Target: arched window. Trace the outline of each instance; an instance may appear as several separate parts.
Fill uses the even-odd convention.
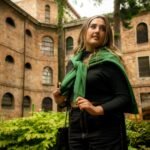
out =
[[[43,71],[43,82],[41,83],[48,85],[52,85],[53,79],[53,72],[51,68],[49,67],[45,67]]]
[[[43,99],[42,104],[42,110],[46,112],[49,111],[53,110],[52,109],[52,99],[48,97],[47,97]]]
[[[42,41],[42,45],[41,49],[44,54],[47,54],[52,56],[53,54],[54,56],[54,44],[52,38],[51,38],[47,36],[43,38]]]
[[[27,36],[32,37],[32,34],[30,30],[29,29],[25,29],[27,30],[25,31]]]
[[[137,42],[138,44],[148,42],[148,29],[146,24],[145,23],[141,23],[137,25]]]
[[[51,6],[47,5],[45,7],[45,23],[50,23],[50,7]]]
[[[26,63],[25,66],[26,69],[32,69],[31,64],[30,63]]]
[[[14,63],[14,60],[12,56],[8,55],[7,55],[5,59],[6,62],[10,63]]]
[[[23,108],[26,108],[30,109],[31,107],[31,98],[29,96],[25,96],[23,100]]]
[[[13,108],[14,106],[14,98],[12,94],[10,93],[5,93],[2,99],[2,105],[1,103],[2,107],[3,108]]]
[[[66,40],[66,52],[67,54],[71,52],[70,51],[74,50],[73,49],[73,38],[72,37],[68,37]]]
[[[6,23],[11,26],[14,27],[16,27],[14,20],[10,17],[7,17],[6,19]]]

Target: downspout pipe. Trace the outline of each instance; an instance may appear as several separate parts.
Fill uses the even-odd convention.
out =
[[[25,89],[25,69],[26,55],[26,17],[24,20],[24,29],[23,30],[24,34],[23,32],[24,36],[23,40],[24,42],[24,46],[23,51],[24,49],[23,54],[23,69],[22,67],[23,71],[22,86],[22,94],[21,109],[21,117],[24,117],[24,103]]]

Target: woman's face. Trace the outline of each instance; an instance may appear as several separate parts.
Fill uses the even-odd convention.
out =
[[[106,26],[104,20],[100,18],[97,18],[93,19],[89,25],[85,38],[86,42],[86,49],[91,51],[103,45],[106,33]]]

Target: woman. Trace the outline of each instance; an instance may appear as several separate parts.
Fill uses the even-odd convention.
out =
[[[63,81],[60,88],[57,89],[53,94],[55,100],[57,104],[61,104],[67,100],[65,99],[69,99],[71,107],[69,125],[70,125],[69,138],[70,150],[127,150],[126,133],[124,112],[133,113],[138,113],[132,89],[123,67],[122,63],[121,58],[115,47],[113,45],[113,39],[111,27],[106,17],[102,16],[95,16],[88,19],[83,26],[79,35],[78,44],[74,57],[69,61],[69,68],[70,68]]]

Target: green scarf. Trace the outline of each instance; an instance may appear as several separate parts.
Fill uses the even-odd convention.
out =
[[[116,65],[124,75],[128,84],[129,92],[130,90],[131,101],[130,105],[126,110],[126,112],[131,113],[137,114],[138,112],[138,111],[134,95],[133,91],[127,76],[125,70],[118,57],[112,53],[105,47],[102,48],[95,53],[97,54],[92,55],[92,56],[89,61],[88,65],[84,64],[81,60],[83,51],[78,52],[72,59],[71,57],[71,62],[73,63],[73,67],[66,75],[61,84],[61,89],[60,87],[61,93],[61,94],[67,96],[71,88],[72,90],[73,88],[73,101],[75,101],[78,96],[85,97],[86,85],[86,78],[88,66],[89,67],[99,64],[99,63],[110,62]]]

